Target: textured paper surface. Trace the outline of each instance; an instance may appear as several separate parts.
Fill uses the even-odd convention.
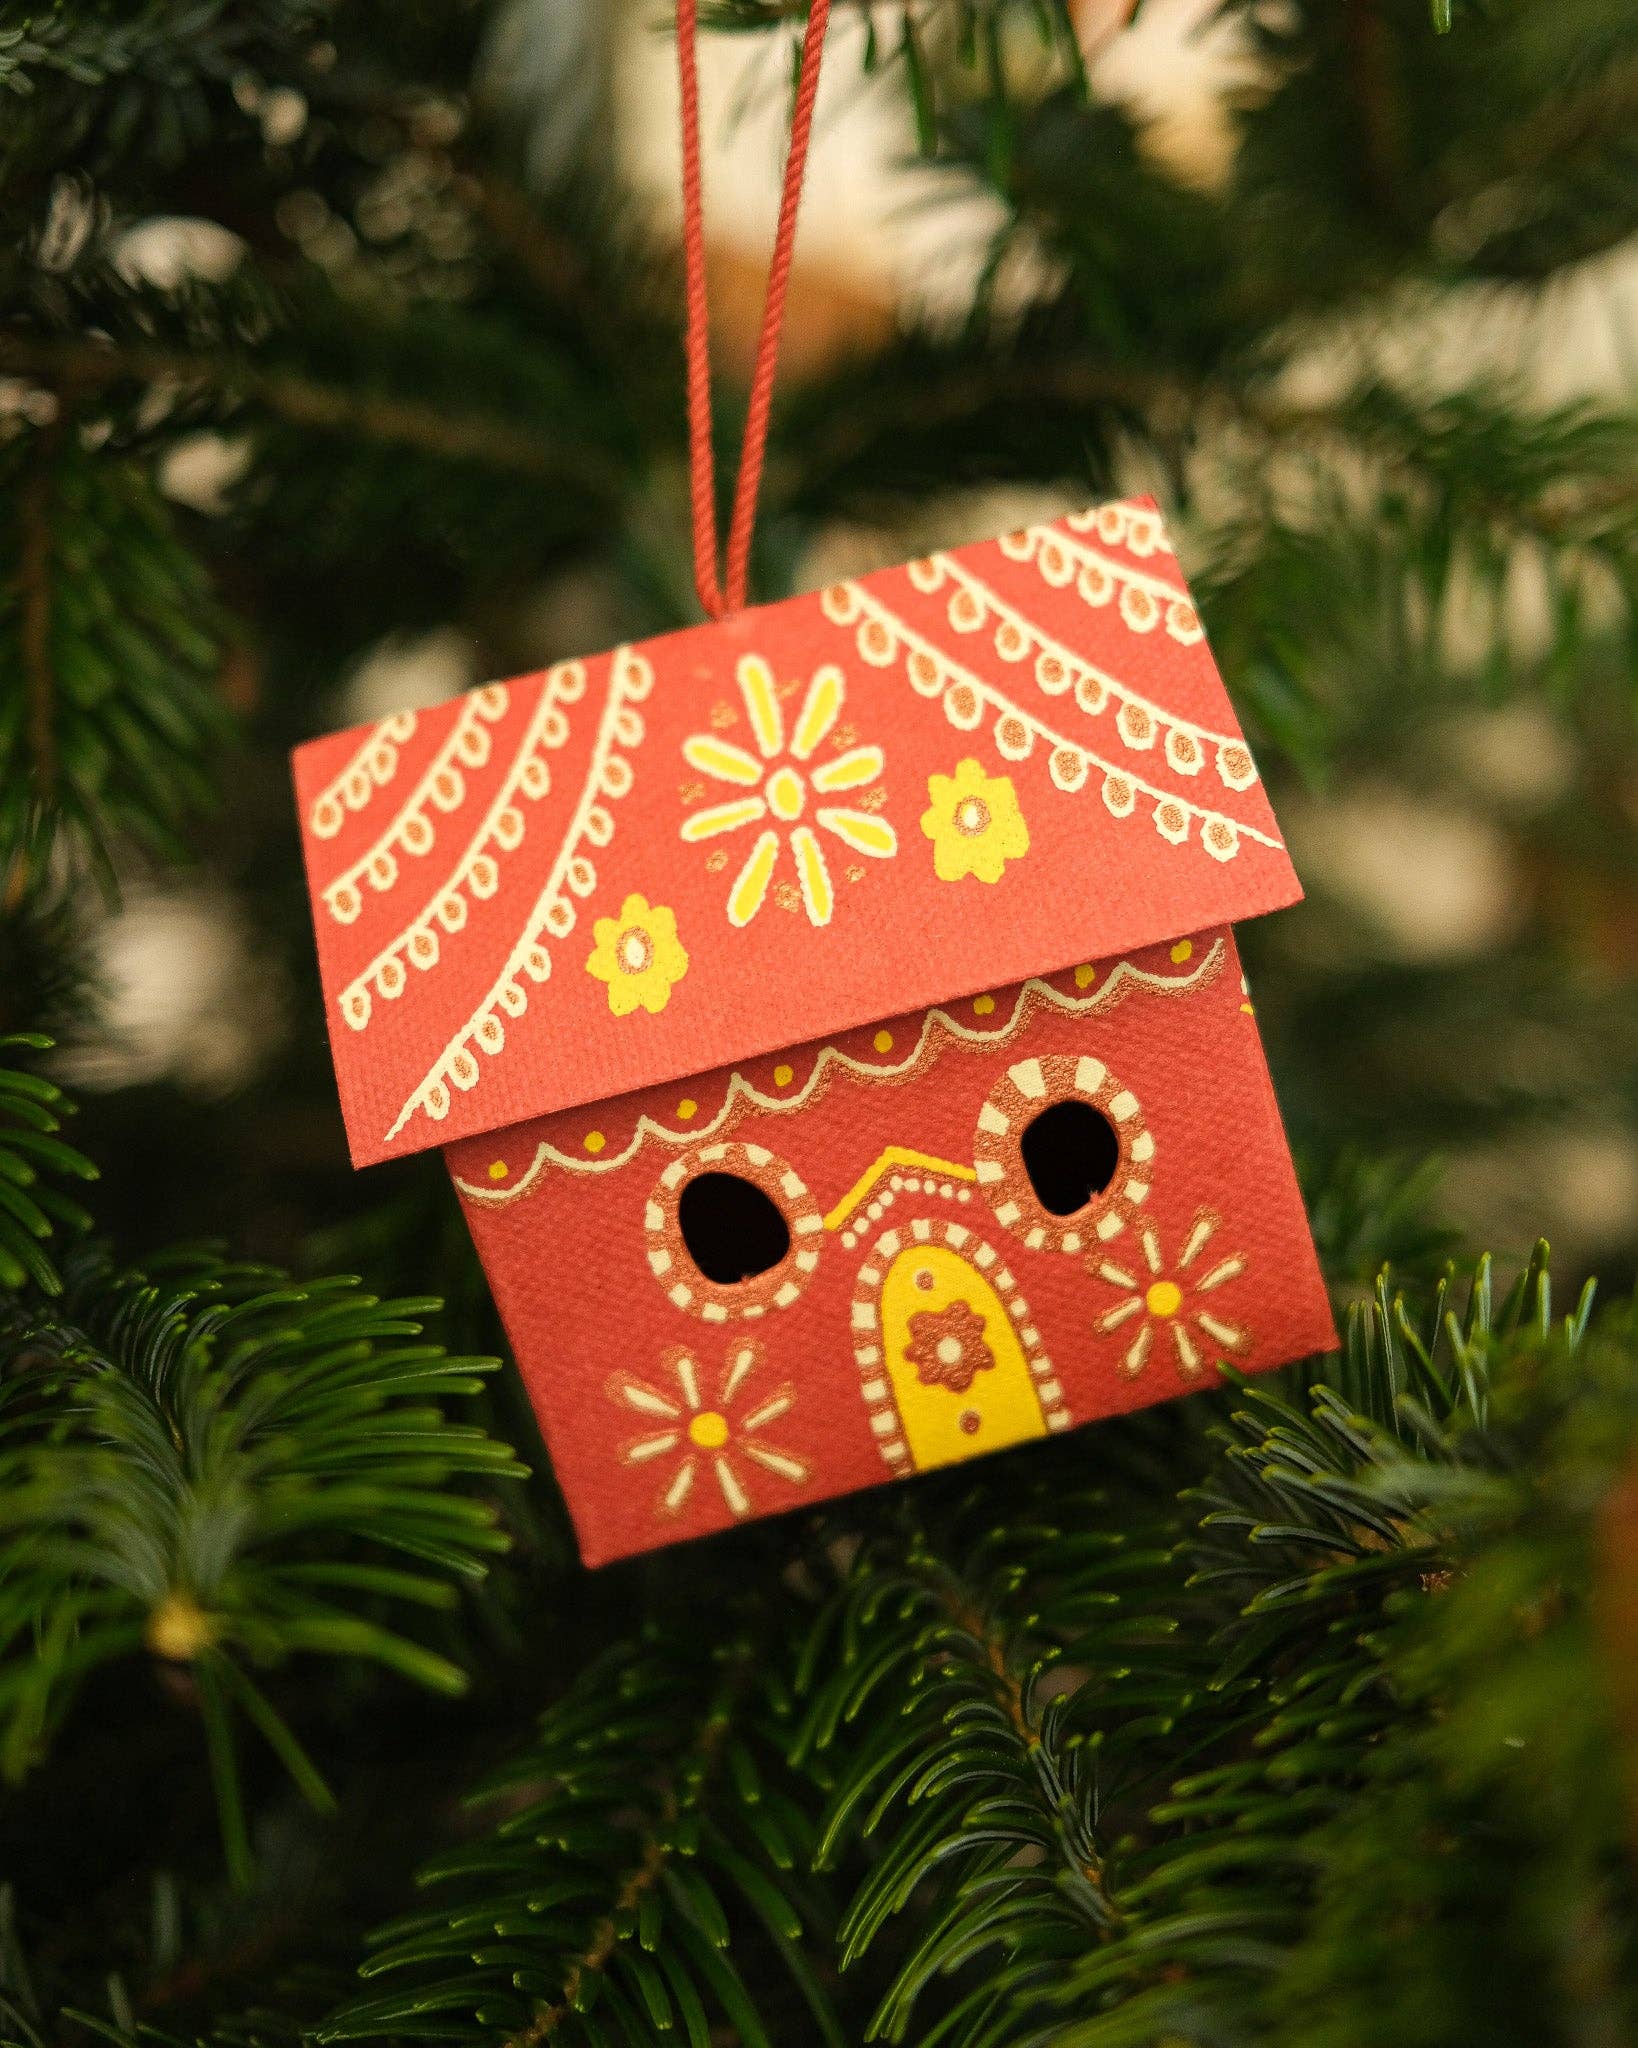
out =
[[[1220,929],[908,1014],[451,1145],[447,1157],[590,1564],[735,1524],[1215,1384],[1219,1359],[1256,1372],[1335,1344],[1334,1329],[1230,933]],[[713,1288],[692,1266],[674,1225],[679,1189],[711,1169],[751,1176],[768,1188],[791,1226],[791,1253],[772,1273],[730,1289]],[[1033,1114],[1068,1093],[1093,1101],[1121,1136],[1122,1159],[1110,1186],[1074,1217],[1038,1213],[1018,1166],[1018,1136]]]
[[[451,703],[312,742],[296,753],[295,774],[331,1041],[352,1156],[361,1165],[687,1076],[1280,906],[1300,893],[1156,511],[1122,503],[476,692]]]

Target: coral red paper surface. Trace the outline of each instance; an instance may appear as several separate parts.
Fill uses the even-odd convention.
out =
[[[1257,1371],[1335,1343],[1332,1323],[1228,923],[1291,902],[1300,890],[1153,505],[1119,503],[504,684],[303,747],[294,763],[328,1019],[350,1144],[358,1164],[442,1144],[591,1564],[1015,1444],[1212,1383],[1222,1362]]]
[[[1253,1372],[1335,1345],[1334,1329],[1230,933],[1221,929],[974,996],[455,1144],[448,1162],[591,1564],[1049,1434],[1216,1382],[1221,1359]],[[789,1224],[789,1251],[768,1271],[731,1286],[714,1285],[693,1263],[678,1223],[682,1190],[709,1173],[734,1173],[765,1189]],[[1021,1136],[1043,1109],[1072,1098],[1091,1104],[1119,1141],[1108,1183],[1076,1214],[1054,1215],[1033,1196]]]
[[[328,1021],[351,1152],[359,1165],[514,1125],[1269,910],[1300,892],[1154,507],[1120,503],[479,691],[301,747],[295,772]]]

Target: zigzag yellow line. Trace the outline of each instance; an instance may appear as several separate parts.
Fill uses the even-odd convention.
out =
[[[826,1230],[835,1231],[865,1197],[876,1180],[890,1167],[907,1167],[929,1170],[948,1178],[976,1182],[976,1170],[970,1165],[959,1164],[905,1146],[889,1145],[865,1172],[844,1197],[823,1219]]]

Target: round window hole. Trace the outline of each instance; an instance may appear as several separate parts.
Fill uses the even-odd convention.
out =
[[[1119,1144],[1112,1124],[1091,1103],[1072,1097],[1053,1103],[1030,1122],[1022,1136],[1020,1148],[1025,1171],[1038,1200],[1049,1213],[1059,1216],[1074,1215],[1111,1184],[1119,1162]]]
[[[715,1285],[733,1285],[755,1277],[778,1265],[790,1249],[789,1227],[775,1202],[754,1182],[729,1172],[705,1172],[688,1183],[678,1202],[677,1221],[685,1245],[699,1272]]]

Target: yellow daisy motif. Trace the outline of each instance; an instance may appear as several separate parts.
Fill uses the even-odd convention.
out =
[[[1123,1329],[1130,1334],[1120,1367],[1130,1377],[1143,1372],[1158,1341],[1169,1351],[1178,1370],[1190,1379],[1200,1375],[1209,1356],[1243,1352],[1251,1341],[1249,1330],[1217,1313],[1212,1301],[1215,1291],[1247,1270],[1244,1256],[1237,1253],[1214,1259],[1202,1272],[1193,1270],[1215,1234],[1221,1220],[1205,1209],[1197,1213],[1174,1263],[1165,1261],[1158,1232],[1150,1223],[1137,1232],[1146,1270],[1137,1274],[1105,1258],[1093,1263],[1095,1275],[1120,1290],[1123,1298],[1099,1317],[1096,1328],[1105,1335]]]
[[[711,732],[689,736],[682,749],[689,766],[735,793],[691,813],[680,827],[683,841],[692,844],[753,825],[763,826],[731,885],[727,905],[729,922],[739,928],[749,923],[766,901],[787,833],[803,906],[813,926],[829,924],[836,894],[816,826],[854,851],[874,858],[889,858],[898,850],[895,829],[871,810],[822,801],[875,784],[885,765],[880,747],[852,745],[815,766],[812,757],[834,728],[845,699],[845,680],[840,669],[828,664],[814,673],[789,734],[771,669],[760,656],[742,656],[736,672],[756,752]],[[817,798],[810,824],[804,820],[810,797]]]
[[[640,1008],[654,1015],[666,1007],[672,988],[688,970],[689,955],[678,939],[675,916],[670,907],[651,905],[641,893],[628,894],[617,917],[599,918],[594,925],[595,948],[585,964],[589,974],[607,984],[609,1010],[616,1016],[625,1016]]]
[[[921,816],[922,831],[934,844],[934,869],[940,880],[955,881],[972,874],[990,885],[999,881],[1006,863],[1028,852],[1031,839],[1010,776],[987,777],[977,759],[967,758],[958,763],[953,776],[933,775],[928,778],[929,807]]]
[[[618,1455],[629,1468],[658,1462],[668,1473],[656,1503],[665,1514],[678,1514],[692,1495],[704,1467],[733,1517],[742,1518],[753,1512],[747,1465],[797,1487],[811,1478],[808,1462],[765,1441],[760,1433],[795,1407],[796,1394],[790,1385],[740,1401],[748,1380],[762,1363],[761,1347],[744,1339],[730,1347],[713,1401],[706,1398],[699,1364],[691,1352],[680,1347],[666,1355],[675,1391],[623,1372],[609,1381],[609,1397],[648,1424],[646,1432],[625,1444]]]

